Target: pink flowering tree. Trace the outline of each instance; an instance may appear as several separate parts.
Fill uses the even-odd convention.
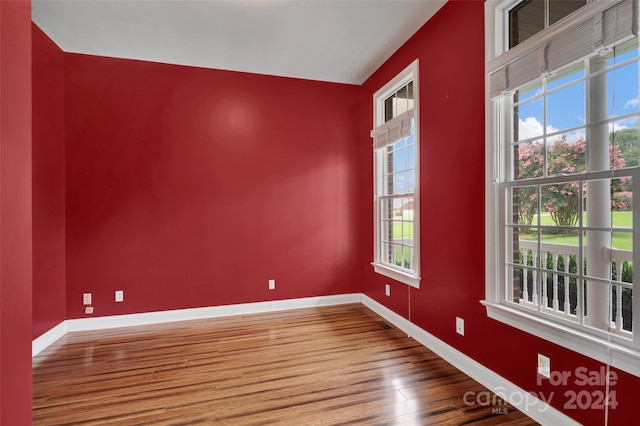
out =
[[[580,188],[577,182],[543,186],[541,194],[542,198],[541,203],[544,210],[549,213],[555,224],[562,226],[575,226],[579,218],[580,210]],[[563,138],[556,141],[547,148],[546,163],[546,176],[570,175],[584,172],[586,165],[586,141],[582,139],[570,144]],[[519,160],[516,171],[518,179],[527,179],[545,176],[545,162],[543,144],[534,143],[524,147],[518,147],[516,155]],[[517,207],[519,223],[531,224],[537,211],[538,198],[537,187],[518,188],[517,199]],[[612,209],[617,210],[628,210],[631,205],[631,194],[625,191],[623,179],[612,180]],[[616,146],[610,146],[610,168],[615,169],[622,168],[625,164],[620,149]],[[586,198],[586,185],[583,183],[582,196]]]

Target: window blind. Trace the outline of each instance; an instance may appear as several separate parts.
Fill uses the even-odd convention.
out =
[[[621,41],[632,35],[638,35],[638,0],[624,0],[603,11],[593,8],[593,12],[581,23],[557,34],[528,50],[506,64],[502,64],[503,61],[491,61],[488,65],[490,98],[493,98],[501,94],[515,89],[545,74],[556,70],[594,52],[601,53],[612,47],[616,42]]]
[[[414,109],[411,109],[381,125],[371,131],[371,136],[374,140],[374,148],[381,148],[396,142],[411,135],[414,115]]]

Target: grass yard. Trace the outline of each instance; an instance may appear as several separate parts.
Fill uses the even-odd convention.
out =
[[[613,227],[620,227],[631,228],[633,224],[632,219],[633,211],[613,211],[612,214],[612,223]],[[542,225],[548,225],[552,226],[555,225],[552,219],[550,214],[546,213],[541,215],[540,220]],[[586,223],[586,213],[583,213],[583,222]],[[534,216],[533,223],[534,225],[537,221],[537,216]]]
[[[393,220],[393,240],[397,242],[404,240],[412,239],[414,236],[414,223],[411,221]],[[395,264],[401,266],[406,267],[410,266],[407,262],[413,263],[411,250],[409,247],[404,247],[404,251],[401,246],[396,246],[394,249]]]
[[[400,221],[393,221],[393,236],[394,240],[406,239],[413,238],[414,234],[414,226],[413,222],[407,221],[404,222]]]
[[[612,247],[624,250],[633,250],[633,232],[612,232]],[[547,234],[542,236],[542,242],[552,243],[574,245],[578,245],[578,236],[574,234],[569,235],[555,234],[551,235]],[[612,212],[612,221],[613,227],[622,228],[627,228],[631,231],[632,227],[632,211],[617,212]],[[554,223],[549,214],[543,214],[540,219],[541,225],[553,226]],[[536,237],[532,235],[523,234],[520,238],[532,240]],[[534,217],[533,223],[537,223],[537,217]],[[586,216],[582,219],[586,222]]]

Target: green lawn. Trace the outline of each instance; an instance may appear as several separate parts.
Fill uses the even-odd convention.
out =
[[[414,226],[413,222],[407,221],[404,222],[397,220],[393,222],[393,239],[396,241],[407,239],[410,239],[414,237]],[[411,255],[410,249],[407,247],[404,248],[404,260],[403,259],[403,253],[401,247],[396,247],[394,255],[395,255],[395,263],[404,267],[408,266],[404,261],[409,259]]]
[[[632,211],[613,211],[612,214],[612,219],[613,227],[625,227],[632,228]],[[541,225],[554,225],[553,221],[550,214],[545,213],[540,216]],[[537,216],[534,216],[533,224],[537,223]],[[586,212],[583,216],[583,220],[586,224]]]
[[[413,222],[407,222],[393,221],[393,236],[394,240],[413,238],[414,232],[414,226]]]
[[[612,235],[612,247],[624,250],[633,250],[633,236],[631,232],[614,232]],[[612,222],[614,227],[627,228],[632,228],[632,211],[625,211],[623,212],[612,212]],[[578,236],[574,234],[570,235],[561,235],[545,235],[541,238],[543,242],[552,243],[574,245],[578,245]],[[540,220],[542,225],[555,225],[549,214],[542,214]],[[521,239],[534,239],[534,236],[525,234],[521,235]],[[533,223],[537,223],[537,217],[534,217]]]

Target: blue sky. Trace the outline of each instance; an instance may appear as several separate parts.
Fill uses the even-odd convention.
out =
[[[564,86],[555,92],[549,92],[547,96],[547,118],[546,127],[547,133],[561,132],[566,134],[567,141],[571,142],[585,136],[586,116],[585,118],[586,83],[584,79],[584,68],[580,64],[569,68],[569,70],[548,79],[547,87],[548,91]],[[613,118],[640,111],[640,106],[638,88],[638,62],[636,61],[617,68],[611,69],[607,72],[608,106],[608,117]],[[523,102],[519,107],[518,119],[519,123],[520,140],[543,135],[543,107],[542,86],[538,85],[521,90],[519,94],[520,98]],[[637,56],[639,50],[635,48],[608,58],[608,68]],[[638,121],[637,117],[616,120],[612,123],[613,130],[633,127],[638,128]],[[562,131],[576,127],[583,127],[572,132]]]

